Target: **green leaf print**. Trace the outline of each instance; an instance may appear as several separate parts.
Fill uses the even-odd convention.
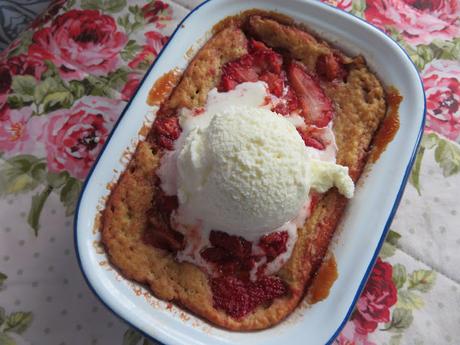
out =
[[[141,49],[141,46],[134,40],[129,40],[124,49],[120,54],[122,58],[124,61],[128,61],[132,60]]]
[[[380,252],[379,255],[382,259],[385,259],[394,255],[396,250],[396,246],[401,236],[400,234],[393,230],[390,230],[388,233],[384,243],[383,244]]]
[[[128,329],[124,334],[123,339],[123,341],[122,345],[137,345],[140,341],[142,339],[142,335],[137,331],[133,329]]]
[[[6,320],[6,325],[4,329],[4,332],[10,332],[20,334],[24,332],[29,326],[31,323],[33,319],[32,313],[28,312],[16,312],[9,315]]]
[[[0,307],[0,327],[2,326],[6,319],[6,313],[4,308]]]
[[[70,216],[75,212],[75,208],[82,185],[80,181],[73,178],[69,178],[66,183],[61,190],[60,195],[60,200],[64,206],[66,210],[65,212],[66,216]]]
[[[406,270],[404,266],[400,264],[396,264],[394,265],[393,266],[393,273],[392,277],[393,281],[394,282],[397,289],[398,289],[402,288],[405,282],[406,282],[407,276]]]
[[[47,185],[43,191],[37,194],[32,197],[32,201],[27,220],[28,223],[32,228],[36,237],[38,233],[40,226],[39,222],[41,213],[44,205],[47,199],[51,193],[53,189],[50,185]]]
[[[4,333],[0,333],[0,344],[3,345],[16,345],[16,344],[15,340],[11,338],[11,337]]]
[[[138,5],[128,6],[129,13],[125,15],[118,18],[117,21],[118,24],[125,29],[126,33],[129,35],[135,31],[139,30],[145,26],[145,20],[143,15],[142,10]]]
[[[56,79],[52,77],[49,77],[44,80],[35,88],[34,93],[34,98],[37,103],[42,103],[46,96],[53,91],[61,89],[60,85]]]
[[[419,309],[423,307],[424,306],[424,302],[422,298],[417,294],[411,291],[405,290],[401,290],[399,291],[398,292],[398,299],[397,306],[401,308],[412,310],[413,309]]]
[[[366,8],[366,0],[353,0],[352,3],[352,8],[350,12],[355,15],[359,17],[364,18],[364,12]]]
[[[82,8],[85,9],[97,10],[101,10],[106,12],[115,13],[119,12],[125,8],[126,4],[126,0],[82,0],[81,5]]]
[[[0,288],[3,285],[7,278],[7,275],[1,272],[0,273]]]
[[[16,40],[20,43],[14,48],[8,52],[8,58],[22,54],[28,52],[28,49],[32,42],[32,39],[34,32],[33,30],[24,30],[19,36]]]
[[[408,328],[412,324],[413,320],[413,318],[412,311],[407,309],[401,308],[395,308],[393,311],[391,320],[388,327],[384,330],[388,330],[394,332],[400,332]]]
[[[401,237],[401,235],[397,232],[393,230],[389,230],[386,240],[386,241],[395,246],[396,246],[398,242]]]
[[[443,175],[445,178],[460,172],[460,146],[456,143],[442,137],[435,133],[428,133],[423,136],[420,148],[417,154],[416,160],[410,176],[409,182],[416,188],[417,192],[421,195],[421,187],[420,174],[423,157],[427,150],[434,149],[434,157],[439,166],[442,170]]]
[[[390,338],[389,345],[400,345],[402,337],[402,334],[396,334],[398,335],[394,335]]]
[[[46,166],[46,164],[40,159],[32,155],[19,155],[3,161],[2,165],[0,168],[0,196],[2,195],[15,194],[29,191],[35,189],[42,180]]]
[[[69,178],[71,176],[65,171],[63,171],[59,173],[48,172],[46,180],[47,180],[48,185],[52,187],[53,188],[57,189],[63,186]]]
[[[381,249],[379,254],[380,258],[385,259],[390,257],[394,255],[396,250],[396,247],[386,242],[384,242]]]
[[[435,150],[435,160],[441,168],[445,177],[447,177],[457,173],[460,171],[460,146],[453,142],[449,141],[445,139],[439,138],[437,146]]]
[[[411,184],[416,188],[418,194],[421,195],[420,186],[420,174],[421,164],[425,150],[424,146],[420,146],[416,156],[416,159],[410,175],[409,182]]]
[[[65,108],[70,108],[74,101],[72,93],[68,90],[64,90],[62,91],[56,91],[52,93],[47,94],[43,100],[43,112],[48,113],[54,110]]]
[[[434,285],[436,278],[436,273],[431,270],[425,270],[416,270],[410,275],[408,285],[408,289],[420,291],[426,293],[430,291]]]
[[[13,77],[11,87],[14,93],[20,96],[25,102],[33,100],[34,91],[37,86],[37,81],[33,76],[27,75],[21,76],[23,75],[17,75]]]
[[[83,82],[75,80],[73,80],[69,82],[69,90],[73,95],[75,99],[78,99],[84,96],[85,94],[85,86]]]

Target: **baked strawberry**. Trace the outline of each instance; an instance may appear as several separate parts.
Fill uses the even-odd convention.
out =
[[[297,128],[297,130],[302,138],[306,146],[315,148],[316,149],[320,150],[324,150],[326,147],[328,143],[323,137],[321,129],[319,129],[310,127],[308,128]]]
[[[304,70],[302,66],[299,63],[293,62],[288,66],[288,80],[296,93],[301,111],[307,125],[313,125],[317,127],[325,127],[331,120],[333,116],[333,108],[330,99],[326,96],[317,79]]]
[[[233,276],[222,276],[210,280],[213,297],[214,307],[225,310],[231,317],[238,319],[253,311],[259,305],[271,302],[274,299],[285,295],[288,291],[288,289],[283,281],[279,278],[275,276],[264,277],[255,282],[240,279]]]
[[[254,39],[250,39],[249,42],[249,51],[252,53],[259,50],[263,50],[270,49],[262,42]]]
[[[281,97],[283,93],[284,86],[284,82],[283,78],[279,75],[271,72],[265,72],[258,78],[261,80],[266,82],[268,86],[269,90],[270,93],[278,97]]]
[[[226,250],[232,255],[236,257],[241,259],[248,258],[251,254],[252,247],[252,243],[239,236],[230,235],[224,232],[212,230],[209,239],[211,244],[215,247],[221,248]]]
[[[254,65],[259,73],[267,71],[277,74],[281,73],[283,61],[282,56],[269,48],[265,49],[259,49],[252,54],[254,61]]]
[[[285,231],[274,232],[269,234],[262,237],[259,242],[259,246],[263,249],[267,257],[268,262],[272,261],[278,256],[286,251],[287,247],[288,233]]]
[[[342,79],[346,76],[346,71],[341,62],[340,57],[335,54],[331,53],[329,54],[324,54],[319,57],[316,64],[316,70],[319,75],[328,81],[332,81],[336,79]]]
[[[161,147],[171,150],[174,148],[174,140],[180,137],[181,130],[178,119],[178,117],[174,116],[164,117],[166,116],[160,116],[162,117],[157,117],[153,125],[153,129],[155,134],[157,144]]]
[[[239,59],[228,63],[223,67],[221,81],[218,87],[219,91],[229,91],[233,89],[237,85],[244,82],[254,82],[258,80],[258,75],[255,69],[254,64],[254,60],[251,55],[247,54]]]
[[[283,96],[281,102],[276,105],[272,110],[273,111],[283,115],[288,115],[295,111],[299,108],[299,104],[297,96],[293,90],[292,87],[288,87],[286,94]]]
[[[205,249],[201,251],[200,255],[207,261],[213,263],[223,263],[228,261],[232,258],[231,257],[230,253],[224,249],[216,247],[211,247]]]

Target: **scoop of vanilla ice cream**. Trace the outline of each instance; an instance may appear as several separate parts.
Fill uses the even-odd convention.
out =
[[[306,157],[305,145],[293,124],[270,110],[252,107],[232,107],[216,113],[207,127],[197,127],[189,133],[178,156],[178,194],[182,218],[187,222],[202,220],[210,228],[240,235],[249,239],[256,238],[279,227],[296,216],[302,206],[306,203],[311,185],[310,162]]]

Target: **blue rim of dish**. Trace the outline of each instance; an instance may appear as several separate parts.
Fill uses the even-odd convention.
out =
[[[403,178],[396,197],[373,256],[369,264],[357,290],[350,306],[343,320],[327,342],[326,345],[330,345],[337,337],[344,327],[350,316],[359,297],[366,284],[387,234],[393,219],[398,208],[413,165],[415,161],[417,152],[423,135],[426,119],[426,97],[423,82],[413,61],[404,49],[392,38],[379,28],[363,19],[353,14],[333,6],[326,3],[322,3],[318,3],[351,16],[382,33],[394,43],[406,56],[411,63],[419,78],[424,102],[422,121],[410,159],[406,167]],[[156,64],[156,63],[185,21],[195,12],[204,5],[213,0],[206,0],[197,6],[188,13],[177,26],[171,35],[169,39],[145,74],[138,86],[134,94],[128,102],[117,120],[104,145],[92,166],[84,182],[80,193],[75,211],[74,222],[74,248],[76,253],[78,265],[86,283],[90,289],[97,298],[110,312],[146,337],[159,345],[166,345],[157,339],[141,330],[112,309],[96,291],[89,280],[84,269],[83,269],[77,241],[78,216],[82,198],[88,183],[100,159],[108,145],[111,139],[113,134],[130,106],[135,96]]]

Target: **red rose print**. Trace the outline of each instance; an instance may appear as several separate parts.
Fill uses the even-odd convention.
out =
[[[38,59],[24,54],[21,54],[10,58],[4,62],[0,64],[0,107],[6,102],[7,96],[10,90],[13,76],[18,75],[30,75],[34,76],[38,80],[40,80],[41,76],[47,69],[46,65],[44,64],[43,60]]]
[[[160,33],[155,31],[145,32],[146,41],[146,45],[144,45],[142,51],[128,64],[131,68],[135,69],[141,67],[148,67],[154,60],[158,54],[161,50],[164,44],[167,42],[168,38],[167,36],[164,36]]]
[[[323,2],[336,7],[345,11],[351,11],[352,7],[352,0],[323,0]]]
[[[99,76],[105,75],[117,68],[119,60],[119,53],[127,42],[127,37],[123,32],[117,31],[115,20],[110,16],[101,14],[94,10],[71,10],[53,20],[51,26],[40,30],[35,33],[32,39],[33,43],[29,48],[29,54],[38,58],[51,60],[59,69],[63,79],[82,79],[88,74]]]
[[[353,322],[355,323],[356,331],[361,334],[366,334],[374,331],[377,327],[378,323],[383,322],[388,322],[390,319],[390,307],[394,305],[397,301],[397,290],[392,279],[392,266],[378,258],[371,275],[357,303],[355,311],[352,317]]]
[[[424,82],[427,104],[427,123],[426,128],[437,132],[452,140],[457,140],[460,136],[460,72],[458,68],[458,62],[446,60],[437,60],[426,66],[422,74],[423,82]]]
[[[368,0],[365,15],[366,20],[385,30],[385,26],[390,26],[396,29],[400,32],[405,40],[412,45],[423,44],[428,44],[436,39],[448,40],[460,35],[460,26],[455,22],[458,20],[459,0]]]
[[[356,332],[355,324],[350,320],[345,326],[340,334],[337,338],[334,343],[336,345],[377,345],[367,339],[367,334],[361,334]]]
[[[169,5],[161,1],[157,0],[156,1],[152,1],[142,7],[142,13],[145,19],[150,23],[155,23],[157,28],[161,28],[165,26],[158,22],[172,19],[172,10]]]
[[[138,76],[134,74],[132,74],[128,76],[128,80],[123,88],[121,92],[123,100],[128,101],[132,96],[136,90],[139,84],[140,80]]]
[[[6,103],[8,92],[10,91],[12,80],[12,76],[8,66],[5,64],[0,64],[0,107],[1,107]]]
[[[76,178],[83,179],[97,156],[115,120],[121,112],[125,103],[121,101],[98,97],[86,97],[78,102],[70,109],[62,109],[49,114],[45,125],[39,138],[45,145],[47,157],[48,167],[53,172],[67,171]]]
[[[24,107],[20,109],[10,109],[8,105],[4,104],[0,109],[0,152],[3,152],[7,158],[8,157],[20,153],[31,153],[35,145],[35,140],[32,139],[30,131],[31,126],[34,126],[30,123],[32,112],[32,107]]]
[[[21,53],[20,55],[14,56],[8,59],[7,64],[10,69],[11,75],[30,75],[34,76],[38,80],[40,80],[42,75],[47,69],[47,67],[42,60],[35,57],[26,55]]]

